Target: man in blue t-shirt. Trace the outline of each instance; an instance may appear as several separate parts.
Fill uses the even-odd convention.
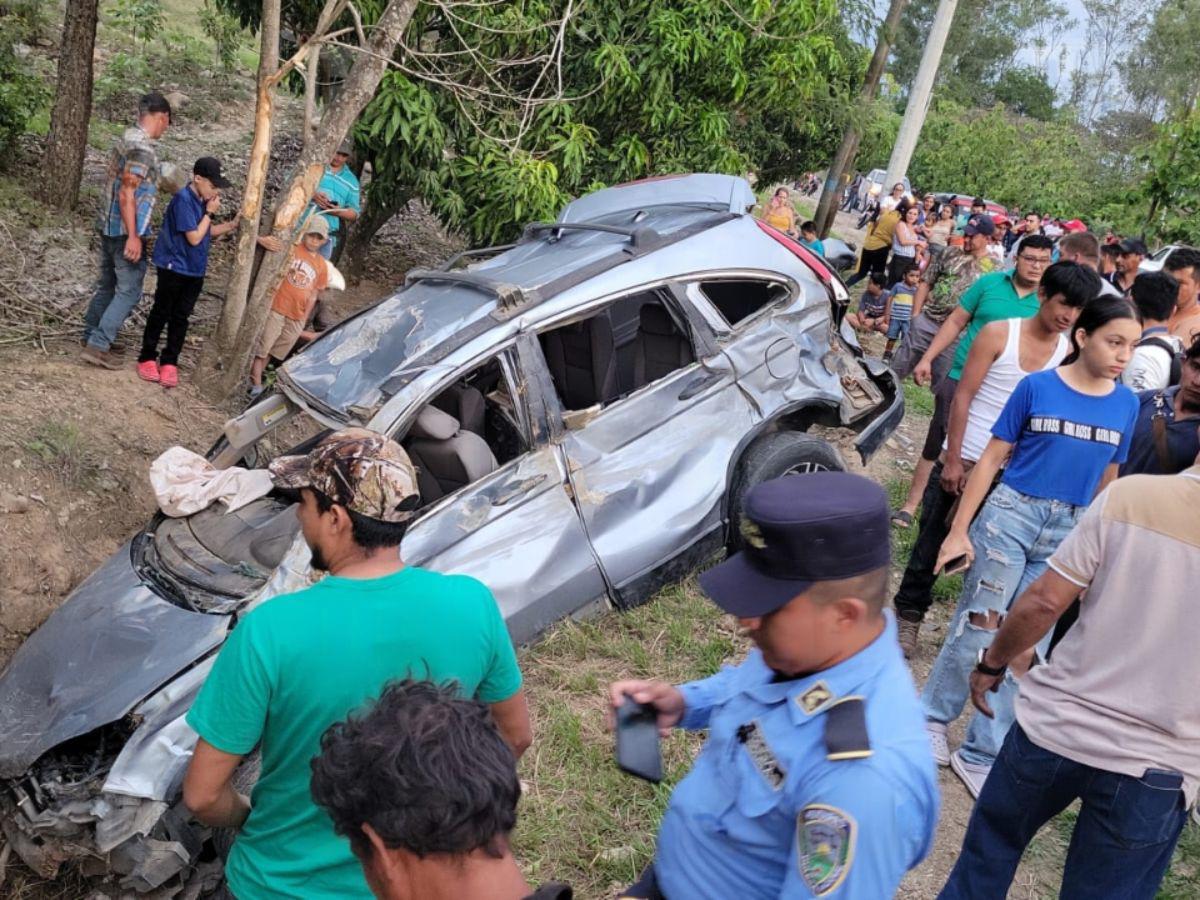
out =
[[[992,428],[992,436],[970,477],[934,570],[952,569],[960,558],[969,564],[952,626],[925,685],[922,701],[936,760],[951,767],[976,797],[1012,723],[1016,684],[1012,677],[1002,681],[991,718],[975,715],[961,749],[949,754],[946,727],[961,713],[969,697],[969,676],[1016,596],[1046,569],[1047,561],[1102,486],[1115,477],[1128,455],[1137,409],[1137,397],[1126,387],[1115,382],[1141,334],[1134,308],[1121,298],[1097,298],[1086,306],[1074,334],[1080,348],[1064,366],[1027,375],[1017,385]],[[1038,646],[1044,659],[1051,636],[1048,632]],[[990,496],[986,491],[1003,467],[1003,475]]]
[[[192,180],[173,197],[164,215],[160,234],[154,247],[152,258],[157,271],[157,282],[153,305],[147,319],[137,369],[140,378],[172,389],[178,382],[178,357],[183,347],[191,314],[203,286],[211,239],[236,229],[239,216],[215,225],[212,220],[220,208],[220,192],[231,184],[222,174],[220,161],[212,157],[201,157],[194,165]],[[157,346],[165,326],[167,333],[165,346],[160,355]]]
[[[306,221],[312,213],[319,212],[329,225],[329,238],[321,247],[320,254],[328,260],[332,258],[334,248],[340,242],[342,223],[354,222],[361,212],[360,183],[354,172],[347,165],[352,153],[352,141],[346,139],[338,148],[325,170],[311,201],[299,221]]]
[[[1174,474],[1192,466],[1200,450],[1200,337],[1186,351],[1182,366],[1180,384],[1162,391],[1147,391],[1139,393],[1139,410],[1127,461],[1120,468],[1120,477],[1132,474]]]

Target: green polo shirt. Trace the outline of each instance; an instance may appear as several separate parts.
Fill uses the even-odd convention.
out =
[[[1039,305],[1036,287],[1023,295],[1018,292],[1011,270],[982,275],[965,291],[960,299],[959,304],[971,317],[959,341],[953,364],[948,377],[956,380],[960,378],[971,344],[978,333],[985,325],[995,321],[1013,318],[1029,318],[1037,312]]]
[[[407,567],[389,576],[364,580],[329,576],[304,591],[272,598],[242,618],[232,630],[187,717],[188,724],[211,745],[229,754],[245,755],[261,747],[261,775],[252,792],[250,816],[238,834],[227,862],[226,876],[233,894],[245,900],[371,900],[371,893],[347,839],[335,833],[329,816],[312,802],[309,788],[311,764],[326,728],[378,696],[389,681],[409,677],[456,683],[462,694],[490,704],[510,699],[521,687],[521,675],[502,615],[488,588],[473,578]]]

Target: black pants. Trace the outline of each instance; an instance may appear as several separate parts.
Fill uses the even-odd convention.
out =
[[[891,247],[885,246],[874,250],[863,250],[860,255],[860,264],[854,276],[846,282],[847,286],[851,286],[861,280],[872,272],[885,272],[887,260]]]
[[[943,468],[939,460],[933,466],[928,483],[922,498],[918,535],[894,601],[897,617],[911,621],[921,621],[932,604],[932,589],[937,577],[934,570],[939,550],[951,527],[946,517],[958,496],[942,489],[940,478]]]
[[[157,285],[152,306],[145,327],[139,362],[157,359],[161,365],[177,365],[189,324],[189,319],[203,286],[204,278],[179,274],[167,269],[159,268],[157,272]],[[156,351],[164,326],[167,332],[166,344],[160,356]]]

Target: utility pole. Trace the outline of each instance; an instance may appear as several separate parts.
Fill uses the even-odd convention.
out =
[[[860,114],[864,112],[874,100],[890,51],[901,16],[909,4],[909,0],[891,0],[888,12],[879,32],[876,45],[865,76],[859,99],[859,108],[852,115],[836,155],[830,166],[814,218],[820,237],[827,237],[832,226],[844,191],[850,179],[850,170],[857,151],[862,131]]]
[[[911,88],[906,109],[889,162],[884,184],[884,195],[905,176],[924,122],[937,73],[958,0],[940,0],[938,8],[924,50],[918,71]]]

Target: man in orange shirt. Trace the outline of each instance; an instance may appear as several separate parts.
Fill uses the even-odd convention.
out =
[[[269,357],[285,358],[301,335],[318,293],[329,285],[329,265],[320,254],[320,249],[328,239],[328,224],[322,216],[314,215],[309,218],[304,235],[299,245],[294,248],[294,254],[272,303],[250,371],[250,395],[253,399],[263,393],[262,378]]]

